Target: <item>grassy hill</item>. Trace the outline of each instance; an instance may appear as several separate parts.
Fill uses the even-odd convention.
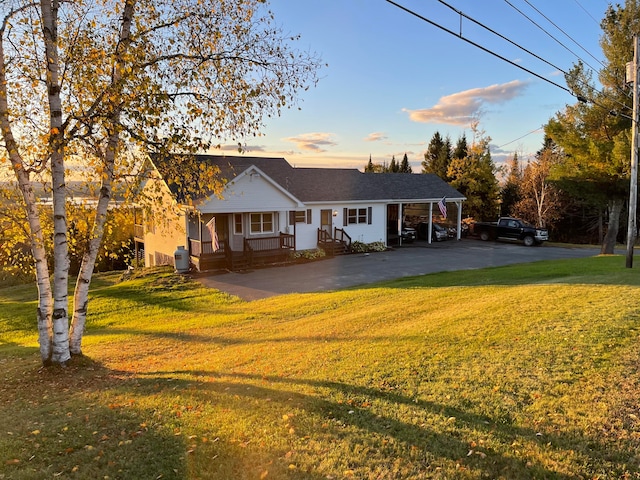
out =
[[[85,356],[65,369],[40,370],[35,327],[35,292],[33,287],[8,287],[0,292],[0,405],[4,413],[0,433],[0,478],[221,479],[603,479],[640,478],[640,305],[640,273],[625,268],[622,257],[599,257],[423,276],[337,292],[282,296],[254,302],[245,302],[163,271],[120,282],[117,275],[100,276],[93,285],[90,319],[84,345]]]

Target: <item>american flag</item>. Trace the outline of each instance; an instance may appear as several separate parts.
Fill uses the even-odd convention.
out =
[[[447,218],[447,214],[446,197],[443,197],[438,203],[438,207],[440,211],[442,216],[446,219]]]
[[[215,252],[220,249],[219,245],[219,241],[216,229],[216,223],[215,221],[216,219],[214,215],[205,225],[209,231],[212,241],[212,248],[213,252]]]

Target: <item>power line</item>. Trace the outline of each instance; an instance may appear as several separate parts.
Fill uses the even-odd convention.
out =
[[[574,0],[575,2],[597,25],[600,25],[600,22],[598,21],[593,17],[589,11],[587,11],[584,7],[578,0]]]
[[[463,36],[462,29],[457,33],[392,0],[385,0],[389,3],[417,18],[426,22],[496,57],[540,79],[565,91],[576,98],[579,102],[586,103],[590,102],[597,106],[614,115],[627,116],[611,110],[597,103],[591,98],[586,98],[574,92],[570,89],[543,76],[527,68],[522,66],[511,60]],[[481,23],[472,18],[448,4],[443,0],[437,0],[442,4],[446,6],[457,14],[462,18],[466,18],[517,47],[556,69],[568,76],[567,72],[544,59]],[[604,94],[588,84],[579,79],[575,79],[585,85],[590,89],[599,93]],[[610,99],[626,109],[630,108],[627,105],[615,99]]]
[[[508,0],[504,0],[505,2],[543,32],[577,58],[582,60],[590,68],[595,71],[596,69],[569,48],[523,12],[515,6]],[[604,64],[581,45],[537,8],[531,4],[528,0],[524,0],[527,4],[552,25],[561,32],[575,44],[591,57],[604,67]]]
[[[512,4],[509,0],[505,0],[505,2],[530,22],[543,32],[590,68],[593,72],[597,70],[581,57],[532,19],[519,9]],[[569,39],[603,67],[606,68],[603,62],[597,58],[566,32],[555,23],[547,16],[527,0],[524,0],[527,4],[546,20]],[[629,94],[616,85],[616,90],[628,97]],[[614,100],[617,103],[627,109],[629,109],[629,106],[618,101]],[[588,88],[593,88],[591,86],[587,84]]]
[[[496,148],[501,149],[506,146],[511,144],[524,138],[530,135],[538,132],[544,129],[542,128],[544,127],[540,127],[527,133],[517,138],[506,143],[496,147]]]
[[[462,32],[457,33],[399,4],[392,0],[385,0],[389,3],[417,18],[430,24],[482,50],[487,53],[496,57],[540,79],[565,91],[574,97],[575,95],[570,89],[544,77],[537,73],[520,65],[513,61],[463,36]],[[456,12],[461,15],[465,15],[461,12]]]
[[[540,56],[531,51],[503,35],[462,12],[456,9],[452,6],[443,0],[438,0],[439,2],[460,15],[460,16],[465,18],[495,35],[504,40],[528,54],[566,75],[568,73],[561,68],[546,60]]]

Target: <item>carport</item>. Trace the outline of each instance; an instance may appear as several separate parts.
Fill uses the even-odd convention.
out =
[[[456,239],[461,240],[462,204],[466,198],[462,197],[448,199],[445,195],[444,197],[426,199],[419,201],[414,200],[403,202],[387,204],[387,245],[395,244],[394,240],[397,239],[398,245],[402,245],[402,237],[401,232],[406,220],[406,210],[408,207],[423,206],[427,206],[428,225],[427,242],[432,244],[433,225],[434,213],[441,216],[446,219],[448,211],[447,204],[453,203],[456,207]]]

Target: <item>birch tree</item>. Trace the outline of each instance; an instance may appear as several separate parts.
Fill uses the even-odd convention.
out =
[[[520,193],[520,200],[514,205],[512,210],[513,214],[539,227],[548,228],[560,219],[562,206],[560,191],[550,180],[550,173],[553,167],[561,161],[562,155],[548,138],[546,138],[544,147],[536,154],[536,158],[526,166],[521,176]]]
[[[320,60],[312,53],[295,50],[296,36],[286,34],[276,23],[264,0],[78,0],[70,3],[57,0],[4,0],[0,9],[0,125],[2,148],[1,161],[12,171],[21,195],[28,223],[38,291],[37,320],[41,358],[44,364],[65,364],[72,354],[82,354],[81,345],[88,308],[88,292],[115,183],[135,176],[147,153],[202,153],[229,140],[241,144],[247,137],[259,135],[265,119],[297,104],[299,93],[315,83]],[[74,290],[72,319],[69,313],[69,264],[66,185],[69,177],[87,175],[101,184],[93,224]],[[47,181],[52,194],[53,254],[47,257],[46,240],[39,218],[41,207],[34,191],[34,181]],[[200,188],[215,187],[216,176],[204,171],[197,183]]]

